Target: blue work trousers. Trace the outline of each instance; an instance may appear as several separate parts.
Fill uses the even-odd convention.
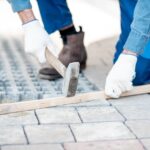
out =
[[[126,41],[131,30],[131,24],[133,20],[133,16],[136,4],[137,4],[137,0],[121,0],[118,2],[120,2],[121,20],[121,33],[118,41],[116,45],[116,52],[114,58],[114,63],[116,62],[119,56],[123,50],[124,45]],[[150,83],[150,41],[149,41],[146,46],[143,53],[138,57],[138,61],[136,67],[136,77],[133,82],[134,85],[140,85]]]
[[[59,30],[69,25],[73,24],[72,17],[72,15],[68,7],[67,2],[66,0],[37,0],[39,8],[42,18],[45,28],[49,34],[57,30]]]

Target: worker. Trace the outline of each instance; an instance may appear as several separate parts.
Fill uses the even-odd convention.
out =
[[[38,58],[40,62],[42,67],[39,71],[40,77],[44,79],[50,79],[48,80],[55,79],[59,77],[60,77],[59,73],[54,69],[49,66],[46,62],[45,53],[45,48],[47,47],[51,50],[55,48],[56,47],[52,47],[53,44],[48,34],[50,34],[58,30],[60,33],[61,37],[63,41],[63,48],[59,54],[58,59],[66,66],[67,66],[72,62],[80,62],[81,69],[84,69],[86,65],[87,56],[85,48],[83,41],[84,41],[84,32],[83,32],[81,27],[80,26],[80,31],[77,32],[73,23],[72,16],[72,15],[68,7],[66,0],[37,0],[41,14],[45,29],[42,27],[37,19],[34,14],[30,0],[8,0],[12,7],[13,11],[18,13],[23,25],[23,27],[25,38],[25,51],[28,52],[34,53],[34,55]]]
[[[113,97],[114,98],[118,98],[123,92],[130,91],[133,87],[133,85],[141,85],[150,83],[150,28],[150,9],[149,0],[120,0],[119,3],[120,3],[121,15],[121,34],[116,46],[116,51],[114,59],[114,63],[115,63],[108,75],[106,79],[105,89],[105,93],[109,96]]]
[[[122,32],[116,46],[117,51],[116,51],[114,59],[114,64],[108,75],[106,79],[105,90],[106,95],[110,96],[114,98],[118,98],[123,92],[130,91],[133,87],[133,85],[140,85],[149,83],[150,77],[150,73],[149,69],[150,63],[150,54],[149,50],[150,46],[149,40],[150,34],[150,9],[149,0],[120,0],[121,18],[121,28]],[[25,49],[30,50],[35,49],[37,56],[45,51],[40,49],[45,49],[46,41],[48,41],[47,35],[41,27],[38,22],[35,18],[31,9],[31,5],[29,0],[20,0],[19,2],[15,0],[9,0],[14,8],[14,11],[18,11],[19,15],[23,22],[23,27],[25,31]],[[58,11],[52,13],[50,9],[43,9],[51,6],[49,1],[45,2],[38,0],[38,4],[39,4],[44,23],[45,23],[45,27],[49,33],[53,32],[51,28],[55,17],[58,26],[60,21],[68,20],[69,17],[63,18],[65,16],[70,16],[70,14],[67,6],[66,1],[62,3],[56,0],[52,2],[51,7],[54,3]],[[85,50],[81,50],[85,55],[80,54],[76,55],[83,59],[78,60],[85,66],[85,62],[86,58]],[[49,75],[56,75],[56,73],[53,69],[54,72],[49,71],[49,69],[45,69],[44,72]],[[71,55],[65,55],[64,51],[64,60],[68,59],[70,60]],[[20,3],[20,10],[15,7],[15,3]],[[61,31],[66,30],[66,26],[65,28],[55,29]],[[59,59],[67,66],[63,60],[60,55]],[[63,7],[65,11],[59,11],[61,6]],[[73,50],[72,46],[68,53],[71,53]],[[76,44],[80,43],[83,40],[80,39]],[[66,43],[66,38],[63,38],[64,43]],[[73,27],[72,23],[69,27]],[[41,61],[45,59],[43,54],[43,58]],[[52,15],[51,18],[48,12]],[[40,38],[36,35],[41,35]],[[23,5],[23,1],[25,4],[27,5]],[[54,8],[50,8],[54,11]],[[25,6],[25,8],[21,8]],[[63,16],[59,14],[63,14]]]

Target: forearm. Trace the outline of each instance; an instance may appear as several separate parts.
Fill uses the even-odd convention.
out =
[[[32,10],[33,9],[28,9],[18,12],[18,14],[23,24],[25,24],[32,21],[36,19]]]
[[[135,10],[134,14],[134,18],[131,27],[131,31],[127,40],[124,46],[124,49],[131,51],[134,53],[138,54],[137,55],[143,52],[144,48],[148,41],[150,37],[150,9],[149,0],[138,0]]]

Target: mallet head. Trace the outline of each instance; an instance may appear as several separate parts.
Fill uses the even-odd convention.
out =
[[[78,83],[78,79],[80,70],[80,64],[77,62],[72,62],[74,63],[70,63],[67,68],[66,71],[64,79],[63,88],[63,90],[62,90],[65,96],[68,97],[74,96],[76,93]]]

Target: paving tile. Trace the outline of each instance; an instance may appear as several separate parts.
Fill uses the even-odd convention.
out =
[[[68,126],[62,125],[42,125],[38,126],[34,125],[36,126],[26,126],[25,129],[28,139],[31,144],[38,144],[36,143],[40,144],[43,143],[41,144],[48,143],[57,143],[70,142],[74,141],[73,137],[70,130]]]
[[[142,139],[141,141],[146,148],[146,150],[150,150],[150,139]]]
[[[127,125],[133,132],[138,138],[150,138],[150,120],[139,120],[135,121],[127,121],[126,123]]]
[[[100,99],[102,100],[93,100],[88,102],[78,103],[80,104],[76,104],[64,105],[67,106],[79,107],[83,107],[94,106],[108,106],[111,104],[106,100]]]
[[[98,122],[102,121],[100,122],[105,121],[124,121],[124,118],[117,112],[115,108],[111,107],[82,107],[78,108],[78,111],[84,123],[85,122]]]
[[[52,108],[44,109],[36,110],[37,114],[41,124],[48,123],[79,123],[81,122],[77,113],[75,109],[74,108],[60,107],[54,107],[56,108]]]
[[[26,144],[26,141],[22,127],[16,126],[7,126],[3,127],[4,126],[0,127],[0,145],[15,144]]]
[[[23,112],[11,114],[5,115],[0,115],[0,126],[15,125],[22,125],[33,124],[37,124],[38,122],[33,111],[26,111],[28,112]]]
[[[119,122],[108,122],[104,123],[90,123],[74,125],[71,125],[72,130],[77,140],[77,141],[81,142],[92,141],[104,140],[119,139],[130,139],[135,138],[134,136],[123,123]]]
[[[141,105],[137,106],[116,106],[120,113],[128,119],[126,120],[133,120],[137,119],[135,120],[146,119],[150,119],[150,110],[149,112],[150,108],[150,105]]]
[[[69,143],[64,145],[65,149],[66,150],[144,150],[144,149],[140,143],[136,140],[122,140],[120,141],[106,141],[86,143]]]
[[[109,100],[109,101],[111,104],[117,106],[115,105],[119,106],[117,105],[130,106],[145,105],[149,105],[150,103],[150,95],[148,94],[143,94],[145,95],[132,96],[128,97],[120,98],[116,100]]]
[[[43,145],[18,145],[6,146],[2,146],[1,150],[63,150],[62,146],[57,144],[52,145],[54,144],[45,144]]]

